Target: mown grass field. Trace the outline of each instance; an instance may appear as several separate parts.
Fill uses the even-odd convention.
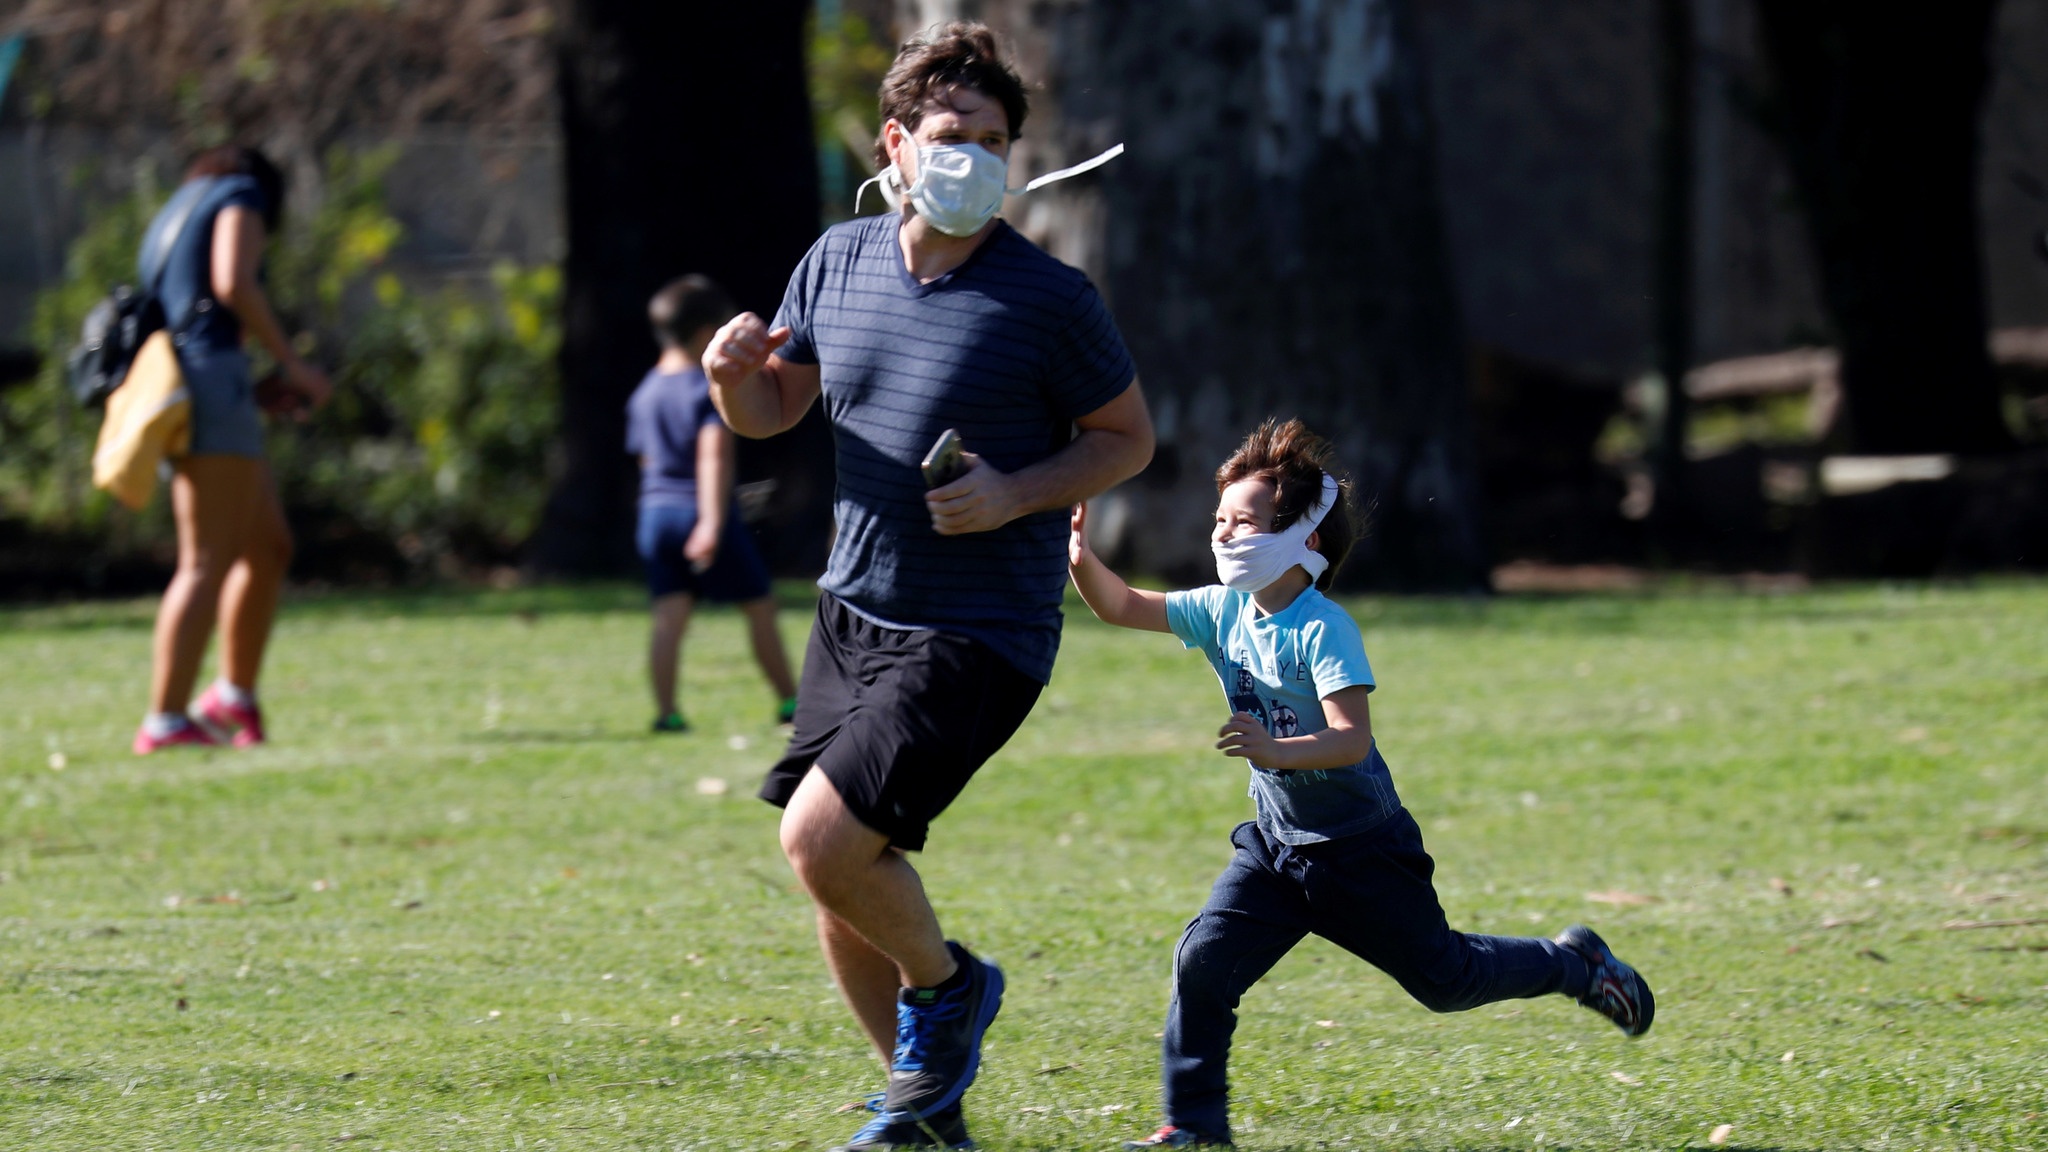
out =
[[[808,912],[775,848],[775,813],[749,795],[780,743],[733,614],[701,616],[685,670],[692,735],[646,735],[640,598],[624,589],[301,598],[288,606],[267,681],[272,747],[134,758],[126,750],[146,690],[148,603],[0,611],[0,1149],[794,1149],[836,1144],[861,1118],[833,1111],[881,1084],[815,955]],[[1349,955],[1310,940],[1247,998],[1234,1061],[1239,1139],[1245,1149],[1705,1149],[1719,1125],[1726,1149],[2048,1148],[2048,584],[1846,589],[1769,597],[1671,589],[1652,595],[1470,602],[1353,601],[1379,678],[1374,728],[1438,861],[1439,892],[1458,927],[1542,934],[1590,921],[1657,986],[1657,1029],[1636,1043],[1560,997],[1433,1017]],[[921,865],[949,930],[1006,966],[1011,990],[968,1114],[986,1149],[1104,1149],[1157,1123],[1156,1051],[1173,940],[1227,854],[1227,830],[1248,812],[1241,768],[1207,749],[1223,709],[1210,673],[1169,638],[1114,632],[1072,614],[1059,672],[1032,721],[940,824]],[[809,623],[800,589],[784,621],[794,646]]]

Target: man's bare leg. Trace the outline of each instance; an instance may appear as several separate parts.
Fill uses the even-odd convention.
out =
[[[821,906],[817,908],[819,939],[824,956],[844,999],[885,1066],[892,1062],[895,1038],[897,993],[902,981],[896,963],[833,913]]]
[[[899,987],[936,987],[958,970],[915,870],[882,834],[864,825],[848,810],[828,778],[813,765],[789,801],[781,823],[781,844],[797,875],[822,913],[829,913],[894,965]],[[850,973],[864,991],[848,998],[870,1039],[877,1039],[869,1026],[873,959],[853,953]],[[828,957],[837,978],[841,972],[828,941]],[[893,1047],[893,1009],[887,1046]],[[821,923],[821,941],[831,940]]]

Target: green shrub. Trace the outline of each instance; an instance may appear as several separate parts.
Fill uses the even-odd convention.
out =
[[[78,408],[64,382],[64,362],[87,312],[116,283],[134,283],[136,256],[144,231],[166,194],[150,170],[142,169],[128,198],[105,205],[67,252],[63,281],[37,295],[27,334],[42,354],[42,367],[34,383],[0,393],[0,516],[22,520],[45,532],[102,535],[110,551],[130,551],[168,535],[169,515],[161,500],[140,516],[120,512],[110,499],[90,487],[90,460],[99,425],[98,414]]]

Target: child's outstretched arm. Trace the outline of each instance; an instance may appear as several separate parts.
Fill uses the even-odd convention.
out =
[[[1070,574],[1077,591],[1099,619],[1114,626],[1169,633],[1165,596],[1160,593],[1132,588],[1097,558],[1088,544],[1085,532],[1086,504],[1076,504],[1070,518]]]

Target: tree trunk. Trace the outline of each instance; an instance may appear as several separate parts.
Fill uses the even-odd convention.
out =
[[[624,404],[658,353],[646,320],[646,302],[664,282],[688,272],[704,273],[725,286],[743,308],[772,316],[790,273],[818,232],[818,187],[802,41],[807,4],[800,0],[704,5],[608,0],[564,0],[558,81],[564,141],[567,225],[559,476],[529,558],[534,569],[549,575],[611,574],[632,564],[633,466],[624,451]],[[743,458],[743,475],[806,440],[802,430]]]
[[[1689,528],[1684,487],[1689,401],[1683,382],[1693,362],[1696,306],[1694,254],[1695,235],[1695,58],[1694,15],[1690,0],[1658,0],[1659,110],[1657,133],[1657,169],[1654,325],[1657,369],[1666,386],[1650,450],[1655,499],[1651,511],[1654,540],[1667,558],[1677,551]]]
[[[1758,4],[1764,53],[1773,73],[1775,125],[1787,151],[1818,259],[1825,305],[1840,342],[1846,440],[1850,449],[1865,453],[1984,453],[2013,449],[1986,349],[1987,314],[1978,228],[1979,123],[1989,76],[1988,43],[1996,0],[1953,0],[1907,14],[1853,0]]]
[[[1055,254],[1081,258],[1102,282],[1154,407],[1161,443],[1151,469],[1108,501],[1100,522],[1113,555],[1140,568],[1194,577],[1210,570],[1206,540],[1215,466],[1262,417],[1297,415],[1335,442],[1373,524],[1346,572],[1348,585],[1463,592],[1488,587],[1463,347],[1440,218],[1432,128],[1407,0],[1280,0],[1187,4],[1092,0],[1058,7],[1020,3],[981,5],[1019,44],[1028,79],[1046,81],[1025,134],[1034,173],[1124,140],[1129,151],[1076,192],[1096,202],[1076,216],[1102,222],[1099,241],[1050,236]],[[1028,232],[1047,214],[1038,195],[1010,205]]]

